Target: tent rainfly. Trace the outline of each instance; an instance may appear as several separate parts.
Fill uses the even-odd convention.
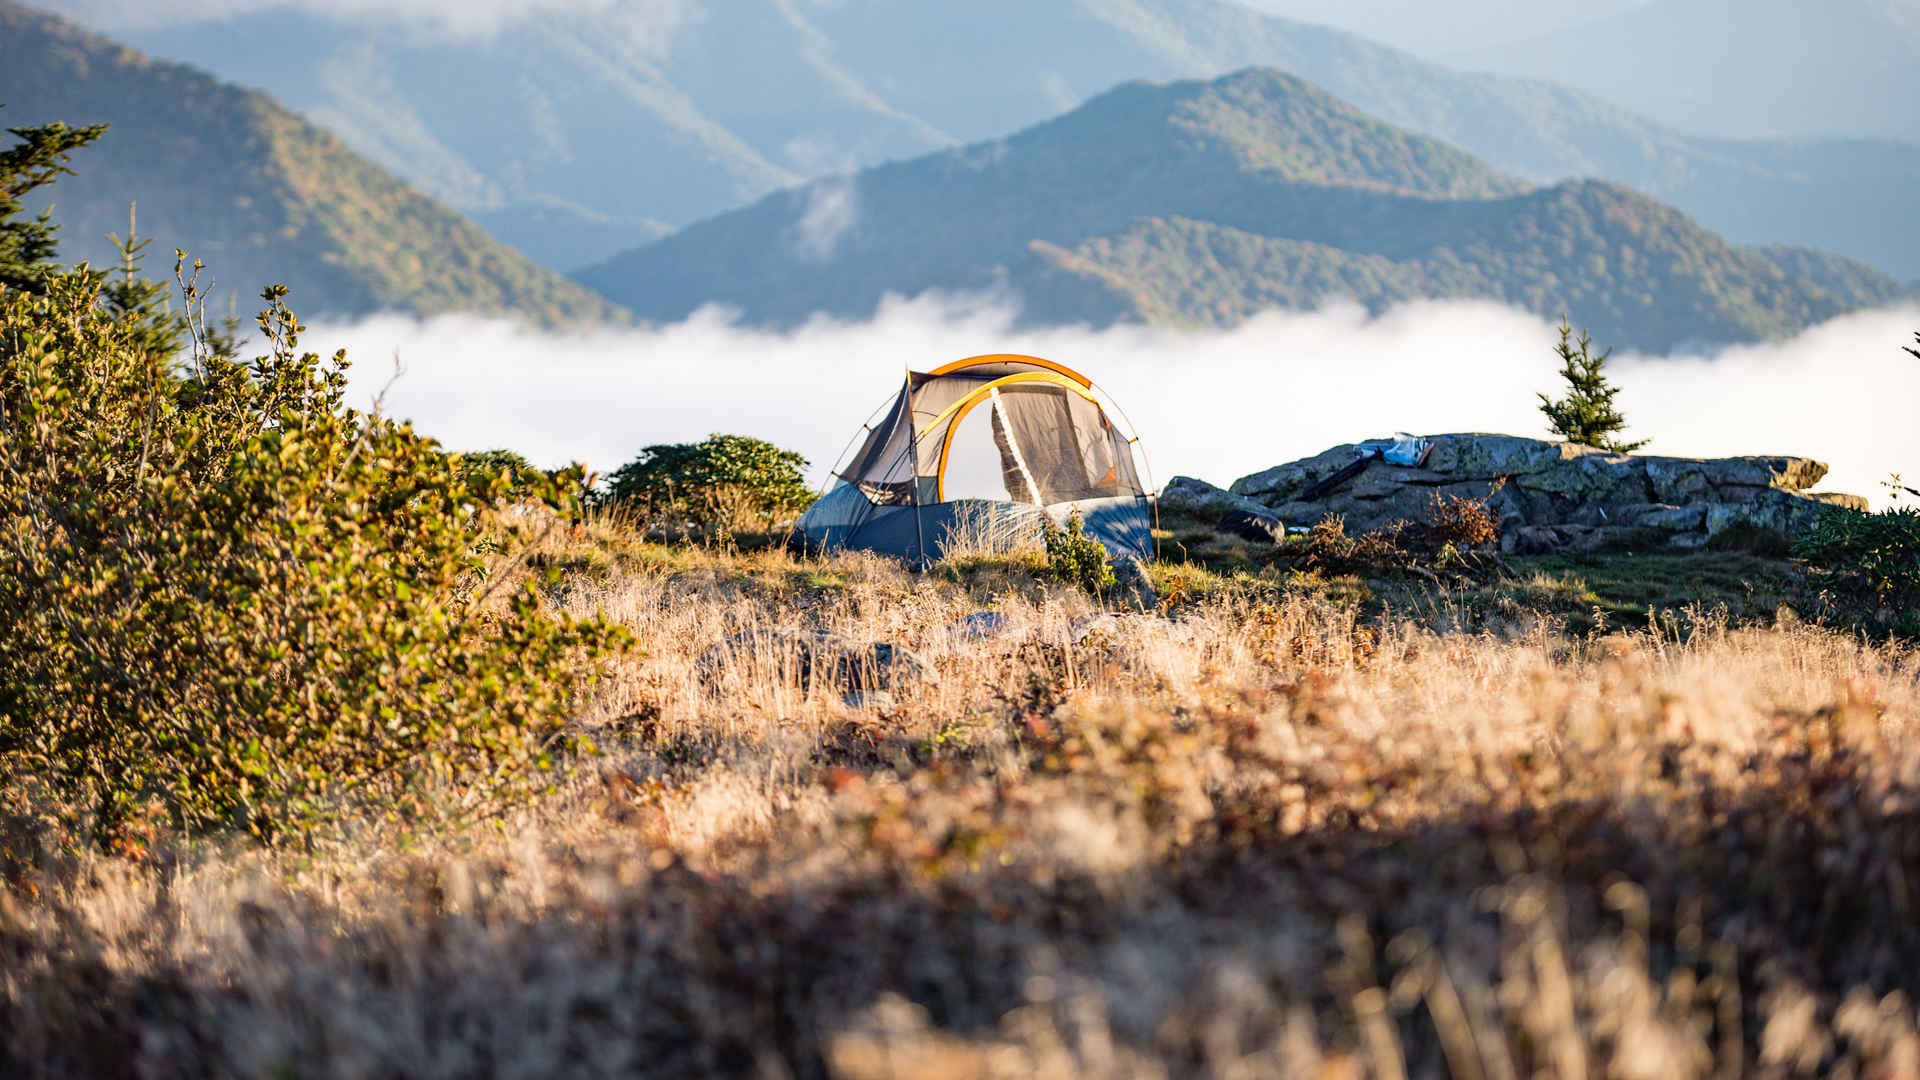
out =
[[[845,466],[836,472],[837,484],[799,519],[796,538],[811,550],[866,549],[927,566],[956,538],[1007,535],[1039,523],[1043,515],[1062,525],[1077,512],[1087,532],[1114,556],[1152,558],[1151,504],[1134,466],[1134,442],[1111,421],[1088,378],[1057,363],[1030,356],[999,354],[960,360],[926,373],[909,372],[902,390]]]

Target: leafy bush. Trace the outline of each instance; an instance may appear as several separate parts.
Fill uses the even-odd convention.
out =
[[[101,274],[73,273],[50,278],[42,295],[0,291],[0,768],[51,787],[110,846],[152,812],[193,830],[239,829],[267,839],[304,830],[349,803],[376,803],[390,816],[434,819],[480,813],[542,784],[582,662],[621,644],[617,628],[549,617],[531,586],[503,604],[482,604],[475,547],[504,481],[477,484],[458,459],[404,425],[344,408],[346,359],[298,352],[300,325],[273,286],[258,322],[269,351],[249,363],[197,346],[186,368],[130,320],[100,304]],[[566,491],[550,483],[540,494],[563,505]]]
[[[497,448],[483,451],[457,453],[458,466],[469,484],[484,490],[497,485],[504,496],[538,498],[540,493],[577,476],[572,472],[553,473],[536,468],[524,456],[513,450]],[[574,494],[585,494],[583,489]]]
[[[1409,523],[1397,520],[1356,536],[1347,534],[1344,515],[1327,515],[1310,528],[1299,557],[1308,568],[1334,574],[1412,569],[1420,560],[1408,542]]]
[[[1047,575],[1058,582],[1077,586],[1092,596],[1098,597],[1116,584],[1117,578],[1109,562],[1106,550],[1096,539],[1085,534],[1081,516],[1076,511],[1069,518],[1064,528],[1048,520],[1045,525],[1044,538]]]
[[[768,527],[784,517],[805,509],[815,498],[802,476],[808,461],[801,455],[748,436],[715,434],[700,443],[651,445],[609,477],[606,499],[627,505],[658,521],[669,521],[696,528],[717,527],[729,531]]]
[[[1796,543],[1795,553],[1821,566],[1854,579],[1881,600],[1920,599],[1920,506],[1896,506],[1875,514],[1843,508],[1826,509]]]

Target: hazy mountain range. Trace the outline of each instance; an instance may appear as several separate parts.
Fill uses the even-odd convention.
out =
[[[1224,0],[983,0],[959,6],[885,0],[611,0],[570,15],[541,10],[495,33],[452,35],[275,10],[127,31],[133,44],[269,90],[334,131],[362,153],[473,217],[501,238],[551,267],[573,268],[802,180],[996,137],[1041,121],[1125,80],[1209,77],[1255,65],[1284,69],[1391,123],[1451,142],[1512,175],[1538,181],[1601,177],[1659,197],[1738,242],[1806,244],[1867,260],[1905,280],[1920,278],[1919,145],[1885,140],[1743,141],[1686,134],[1556,82],[1462,72],[1344,32],[1273,16]],[[1795,47],[1789,17],[1828,11],[1830,0],[1661,0],[1617,19],[1673,19],[1706,33],[1706,5],[1771,12],[1765,57],[1744,60],[1733,46],[1696,55],[1631,21],[1603,25],[1627,26],[1630,43],[1560,37],[1486,58],[1639,102],[1630,89],[1685,78],[1767,89],[1719,94],[1752,113],[1789,96],[1809,110],[1854,61],[1839,51],[1811,82],[1781,52]],[[1875,6],[1912,0],[1831,0],[1837,16],[1813,45],[1849,48]],[[1848,109],[1919,115],[1879,81]],[[1907,48],[1890,32],[1861,65],[1871,75],[1887,49]],[[1910,127],[1831,123],[1811,131],[1907,131]]]
[[[714,301],[736,307],[751,324],[790,325],[818,313],[865,316],[886,293],[988,291],[1020,304],[1027,322],[1230,324],[1268,307],[1303,309],[1351,296],[1375,309],[1420,296],[1490,298],[1550,316],[1565,313],[1608,342],[1648,348],[1779,336],[1853,309],[1901,298],[1902,286],[1870,265],[1816,249],[1779,245],[1737,247],[1676,208],[1616,183],[1591,179],[1540,185],[1465,150],[1379,118],[1293,74],[1257,67],[1211,81],[1129,82],[1019,132],[794,185],[655,239],[653,226],[632,232],[648,241],[564,279],[526,259],[272,100],[0,0],[0,94],[9,124],[110,122],[114,127],[53,190],[69,259],[107,257],[103,233],[124,228],[127,201],[141,202],[141,231],[194,251],[245,296],[269,280],[293,284],[302,311],[353,314],[377,310],[514,312],[552,325],[637,315],[669,321]],[[712,167],[716,159],[683,146],[654,160],[651,176]],[[903,141],[949,139],[898,109],[877,131]],[[871,103],[818,118],[796,103],[783,122],[839,124],[855,133]],[[556,167],[554,178],[621,185],[607,160]],[[598,102],[550,103],[555,124],[587,124]],[[511,48],[505,35],[416,45],[426,49]],[[1848,176],[1844,154],[1821,152],[1832,176]],[[1271,21],[1236,8],[1247,36]],[[760,70],[775,71],[783,46],[772,40]],[[630,152],[603,131],[593,152]],[[536,209],[563,218],[579,209],[551,200]],[[1865,161],[1894,144],[1856,144]],[[791,181],[799,171],[774,169],[763,181]],[[1793,162],[1794,148],[1756,144]]]
[[[169,275],[176,246],[207,263],[219,289],[208,298],[215,314],[225,315],[230,299],[244,316],[263,284],[287,283],[295,309],[307,316],[396,309],[428,314],[453,311],[510,313],[548,324],[621,316],[599,296],[502,245],[469,221],[351,152],[337,137],[290,112],[263,93],[232,87],[186,65],[161,62],[50,16],[0,0],[0,121],[13,128],[56,122],[112,125],[98,143],[75,152],[71,175],[39,193],[54,206],[63,261],[112,265],[116,260],[105,234],[127,232],[129,203],[138,205],[138,232],[155,238],[146,272],[159,279]]]
[[[1183,324],[1231,324],[1264,307],[1309,308],[1348,295],[1377,308],[1417,296],[1497,299],[1550,317],[1565,313],[1606,341],[1655,349],[1701,341],[1751,340],[1788,333],[1855,308],[1901,296],[1899,283],[1863,263],[1805,249],[1735,247],[1672,208],[1616,184],[1584,180],[1537,188],[1444,143],[1391,126],[1290,75],[1256,68],[1211,82],[1125,84],[1066,115],[1011,136],[789,189],[583,271],[579,279],[646,318],[672,320],[714,300],[736,307],[752,323],[793,324],[816,312],[862,317],[888,292],[998,288],[1020,301],[1030,323],[1140,320]]]
[[[1464,65],[1550,79],[1589,91],[1682,130],[1752,137],[1878,136],[1920,140],[1920,0],[1654,0],[1641,6],[1525,40],[1460,51],[1456,58]]]
[[[1511,0],[1447,0],[1446,4],[1426,0],[1242,0],[1250,7],[1288,18],[1331,26],[1425,56],[1439,58],[1457,50],[1503,45],[1556,32],[1642,5],[1649,0],[1532,0],[1520,5]],[[113,3],[117,0],[77,0],[82,3]]]

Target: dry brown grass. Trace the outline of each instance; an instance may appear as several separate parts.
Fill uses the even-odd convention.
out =
[[[1568,639],[1546,622],[1504,639],[1360,622],[1351,610],[1306,597],[1217,592],[1182,605],[1179,618],[1096,617],[1086,599],[1017,573],[915,577],[874,558],[811,560],[651,547],[585,534],[553,540],[542,560],[572,569],[553,601],[577,612],[604,610],[632,630],[644,648],[609,671],[579,721],[606,750],[545,802],[491,832],[400,843],[380,822],[323,850],[274,853],[176,842],[142,862],[92,857],[24,878],[0,896],[0,1074],[455,1076],[632,1073],[798,1076],[1456,1076],[1920,1075],[1913,997],[1920,974],[1919,666],[1914,655],[1804,626],[1738,631],[1704,617],[1676,631]],[[865,708],[769,659],[709,681],[695,667],[703,648],[742,630],[816,627],[920,649],[939,676]],[[991,605],[1007,633],[980,641],[951,632],[961,618]]]

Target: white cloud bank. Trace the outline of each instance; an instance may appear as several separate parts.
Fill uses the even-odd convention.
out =
[[[579,460],[604,473],[650,443],[697,440],[715,431],[755,435],[806,454],[818,481],[870,413],[894,394],[903,374],[982,352],[1023,352],[1047,357],[1088,373],[1137,423],[1157,483],[1184,473],[1219,483],[1338,444],[1400,431],[1543,433],[1535,391],[1558,392],[1552,327],[1531,315],[1484,303],[1419,302],[1373,317],[1350,305],[1308,314],[1270,312],[1229,331],[1191,332],[1139,327],[1012,330],[1007,312],[925,299],[889,302],[868,322],[823,320],[787,334],[740,328],[713,310],[654,329],[552,334],[476,318],[377,317],[349,325],[316,325],[304,339],[315,347],[350,349],[355,397],[364,405],[390,377],[395,353],[405,368],[384,399],[387,410],[455,449],[514,448],[545,465]],[[1824,488],[1881,497],[1880,481],[1893,471],[1920,477],[1920,364],[1900,349],[1920,326],[1920,308],[1851,314],[1782,342],[1664,358],[1620,353],[1610,368],[1633,436],[1653,439],[1646,452],[1680,455],[1799,454],[1834,466]]]

